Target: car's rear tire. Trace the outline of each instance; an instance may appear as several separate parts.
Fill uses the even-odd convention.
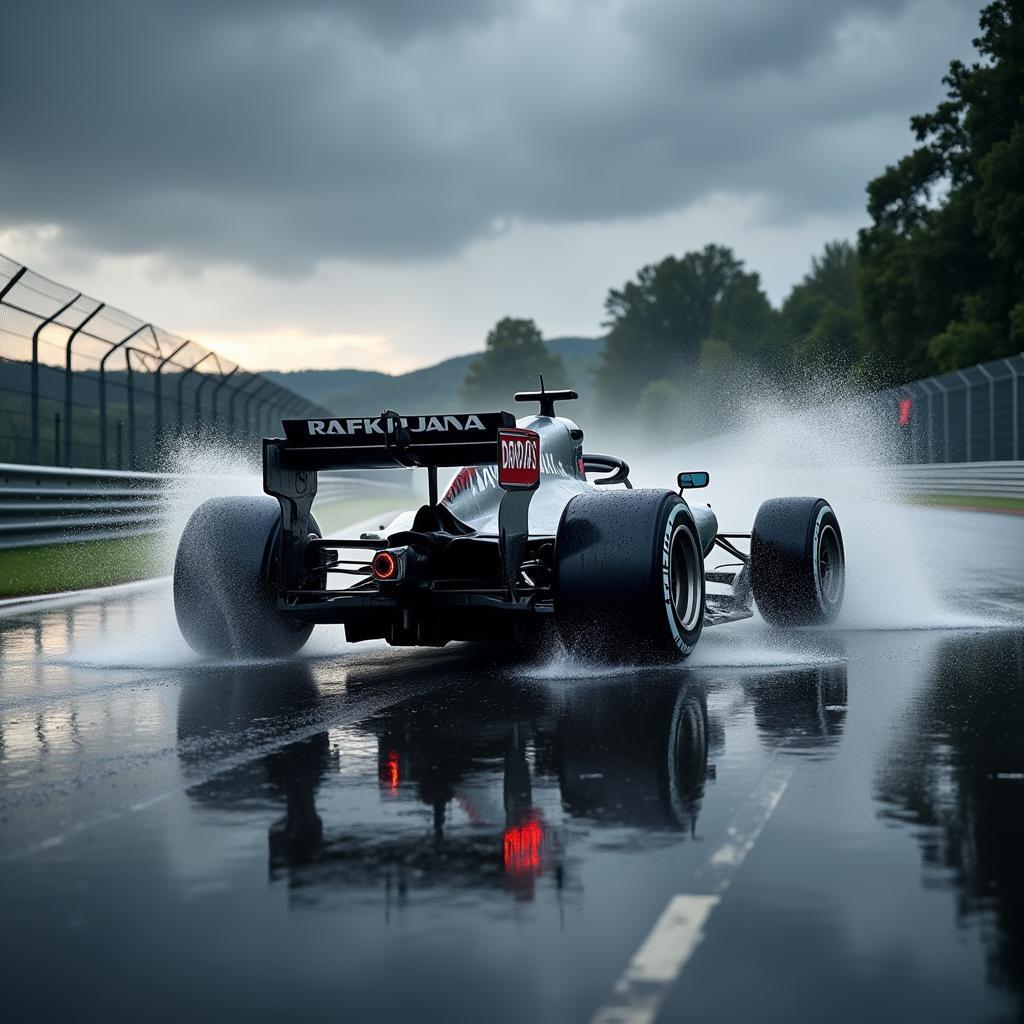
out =
[[[306,643],[313,625],[279,613],[273,586],[281,521],[278,500],[265,496],[216,498],[206,501],[191,515],[179,542],[174,569],[174,607],[179,628],[186,641],[197,653],[214,657],[284,657],[295,653]],[[311,529],[319,537],[319,526],[311,519]]]
[[[829,623],[835,619],[841,607],[845,588],[845,554],[842,536],[836,515],[826,500],[812,497],[788,497],[766,500],[758,510],[751,536],[751,582],[754,599],[761,616],[772,625],[797,626]]]
[[[563,510],[556,541],[555,618],[561,638],[571,655],[621,663],[663,663],[681,660],[693,650],[702,631],[705,609],[705,580],[700,538],[688,505],[676,494],[658,490],[637,489],[579,494]]]

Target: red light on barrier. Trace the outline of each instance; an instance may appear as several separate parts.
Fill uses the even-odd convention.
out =
[[[396,577],[398,570],[398,563],[396,557],[390,552],[385,550],[376,553],[371,562],[371,570],[374,577],[379,580],[390,580]]]
[[[913,402],[911,398],[905,398],[899,401],[899,427],[906,427],[910,425],[911,419]]]
[[[400,761],[399,754],[394,751],[389,751],[379,766],[379,780],[381,788],[391,794],[397,793],[400,783]]]

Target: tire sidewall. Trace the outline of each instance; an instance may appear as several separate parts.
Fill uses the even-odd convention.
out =
[[[839,523],[832,506],[824,498],[788,497],[766,500],[759,509],[752,532],[751,545],[751,582],[754,599],[763,618],[770,624],[784,627],[826,624],[835,620],[841,607],[845,588],[845,549]],[[822,585],[819,549],[822,532],[827,526],[833,530],[837,539],[843,582],[833,603],[827,600]]]
[[[640,489],[628,491],[596,492],[575,496],[564,509],[556,541],[556,623],[569,654],[626,664],[673,663],[691,653],[703,627],[704,603],[703,559],[697,528],[685,502],[673,492]],[[679,529],[687,531],[696,562],[699,608],[694,626],[688,630],[676,619],[671,600],[672,541]]]
[[[685,630],[675,614],[671,593],[671,553],[677,530],[684,529],[688,531],[695,542],[695,549],[699,556],[701,548],[694,520],[684,500],[670,506],[662,533],[661,558],[662,604],[670,638],[682,656],[688,656],[695,647],[703,627],[705,583],[702,564],[699,568],[700,612],[696,625],[690,630]]]
[[[276,591],[272,578],[281,529],[279,508],[276,500],[264,496],[209,499],[190,518],[179,541],[174,568],[173,598],[176,617],[182,636],[197,653],[208,657],[225,658],[278,657],[291,655],[301,648],[312,631],[312,624],[282,614],[276,607]],[[319,527],[311,517],[311,530],[319,536]]]
[[[816,515],[811,533],[809,557],[812,563],[814,592],[822,620],[826,622],[832,621],[836,616],[842,603],[845,590],[845,551],[837,517],[829,504],[823,501]],[[826,525],[831,526],[837,538],[843,567],[843,586],[840,590],[837,601],[831,602],[824,595],[821,578],[821,568],[818,553],[822,530]]]

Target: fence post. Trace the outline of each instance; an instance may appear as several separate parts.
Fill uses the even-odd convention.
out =
[[[176,348],[159,362],[154,375],[154,439],[155,445],[154,450],[158,455],[162,452],[163,432],[162,395],[162,371],[165,365],[184,348],[191,343],[186,339]],[[159,346],[154,330],[154,338]]]
[[[965,453],[966,457],[965,461],[970,462],[973,456],[972,447],[972,432],[971,417],[972,411],[972,386],[970,380],[964,375],[962,371],[958,370],[954,372],[965,384],[965,444],[966,448]]]
[[[72,332],[66,344],[65,359],[64,427],[63,447],[64,451],[64,465],[70,467],[71,463],[73,375],[72,374],[72,348],[74,340],[86,325],[106,306],[101,301],[91,313],[86,316]]]
[[[108,349],[100,361],[99,368],[100,454],[101,468],[107,468],[107,407],[106,398],[105,367],[107,360],[113,353],[121,348],[129,341],[148,327],[152,328],[152,324],[144,324],[117,343]],[[130,368],[130,356],[126,356],[126,360]]]
[[[219,431],[219,423],[218,404],[219,394],[221,390],[240,368],[236,365],[233,369],[223,376],[214,388],[211,405],[212,413],[212,423],[215,433]]]
[[[54,454],[53,465],[57,467],[60,463],[60,445],[61,423],[61,415],[59,411],[55,411],[54,416]]]
[[[1019,441],[1019,403],[1020,399],[1019,392],[1019,381],[1020,375],[1015,364],[1012,359],[1008,358],[1003,360],[1012,372],[1012,404],[1013,460],[1020,460]]]
[[[3,299],[26,273],[28,268],[25,266],[21,266],[19,270],[9,279],[7,283],[0,292],[0,301],[4,300]]]
[[[177,399],[177,437],[180,439],[184,432],[183,415],[183,387],[186,378],[193,372],[204,362],[213,356],[213,352],[208,352],[198,360],[190,367],[183,371],[178,380]]]
[[[921,385],[927,402],[925,415],[926,419],[926,461],[930,463],[935,461],[934,460],[932,405],[932,392],[930,386],[931,382],[926,379],[919,381]]]
[[[248,388],[255,382],[259,380],[257,374],[250,374],[249,379],[240,386],[236,388],[231,389],[232,393],[229,399],[229,406],[228,429],[229,435],[233,438],[237,438],[236,425],[236,411],[235,406],[237,399],[245,394]]]
[[[195,393],[195,408],[196,412],[195,421],[197,436],[200,432],[203,424],[201,402],[201,398],[203,389],[210,381],[215,379],[214,374],[209,374],[197,385]]]
[[[30,457],[32,464],[38,464],[40,444],[39,360],[38,355],[40,335],[43,329],[53,323],[76,302],[83,296],[78,292],[72,299],[37,326],[32,336],[31,363],[31,436]],[[58,464],[60,460],[55,460],[54,465]]]
[[[949,415],[948,394],[948,389],[940,383],[938,379],[933,378],[932,382],[942,395],[943,417],[943,462],[951,462],[950,455]]]
[[[989,461],[995,461],[995,415],[994,404],[995,396],[994,389],[995,379],[985,368],[984,364],[978,364],[976,368],[986,377],[989,382],[989,431],[990,435],[989,456]]]
[[[250,411],[253,401],[257,400],[268,387],[272,386],[273,382],[259,377],[255,378],[262,381],[261,386],[255,391],[248,395],[243,407],[243,431],[246,436],[250,433]],[[258,415],[259,406],[257,406],[257,425],[258,427],[259,413]]]
[[[131,356],[135,350],[129,347],[126,351],[126,367],[128,418],[128,464],[130,469],[136,469],[136,425],[133,372],[131,364]]]

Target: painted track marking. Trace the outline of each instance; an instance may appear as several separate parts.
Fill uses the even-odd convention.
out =
[[[708,892],[701,894],[678,894],[672,898],[616,983],[608,1000],[592,1018],[592,1024],[650,1024],[655,1018],[671,988],[703,939],[708,918],[730,884],[735,871],[741,866],[782,797],[792,775],[792,768],[777,765],[770,768],[734,816],[727,830],[727,838],[715,848],[696,877],[706,882]]]

